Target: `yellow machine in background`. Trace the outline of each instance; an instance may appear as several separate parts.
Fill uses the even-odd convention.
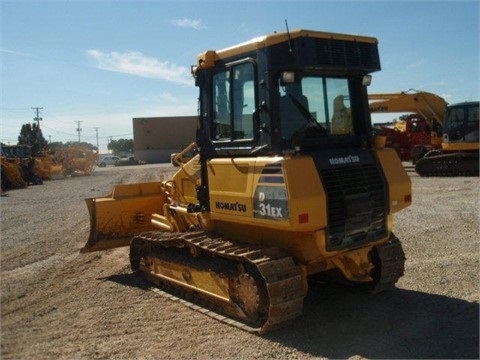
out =
[[[65,176],[65,170],[62,164],[57,163],[52,154],[47,150],[43,150],[42,154],[38,154],[34,157],[35,165],[35,169],[40,176],[41,176],[43,180],[48,180],[64,178]]]
[[[56,163],[48,149],[45,149],[39,153],[33,154],[31,150],[33,148],[29,145],[2,145],[2,154],[11,161],[18,160],[19,173],[20,173],[26,183],[41,184],[43,180],[51,180],[60,177],[64,177],[64,170],[61,164]]]
[[[200,55],[192,73],[200,90],[197,141],[198,153],[188,162],[178,161],[180,168],[170,181],[116,185],[110,195],[86,200],[90,216],[90,235],[82,253],[129,245],[131,268],[167,291],[201,305],[206,313],[215,310],[226,316],[225,321],[245,329],[264,333],[285,325],[301,314],[309,280],[312,276],[335,275],[350,284],[362,285],[374,292],[390,289],[403,274],[405,257],[400,241],[393,233],[393,214],[411,205],[411,183],[395,151],[374,146],[367,91],[371,73],[380,69],[376,38],[302,30],[296,31],[269,35],[223,50],[206,52]],[[186,159],[189,148],[175,159]]]
[[[89,148],[82,146],[67,146],[69,147],[62,148],[55,151],[54,158],[57,163],[62,165],[64,170],[65,175],[70,175],[74,176],[79,175],[90,175],[94,170],[99,157],[97,152]]]
[[[14,188],[22,188],[27,187],[28,183],[22,178],[20,163],[20,159],[13,159],[9,160],[7,157],[2,155],[1,158],[1,187],[2,191]]]
[[[443,127],[445,122],[445,114],[447,106],[447,102],[441,97],[432,93],[421,91],[409,90],[409,91],[397,93],[391,93],[369,94],[370,106],[370,111],[372,114],[383,113],[408,113],[403,120],[398,120],[392,127],[380,126],[382,135],[387,137],[387,147],[391,147],[397,150],[402,161],[411,161],[414,163],[420,158],[424,156],[429,150],[441,148]]]
[[[473,101],[449,105],[446,110],[445,121],[441,149],[435,149],[428,152],[415,164],[415,171],[422,176],[479,176],[479,152],[480,148],[479,127],[479,101]]]
[[[27,145],[7,145],[1,144],[1,151],[3,160],[2,171],[5,171],[7,175],[5,177],[6,182],[4,184],[2,178],[2,185],[6,188],[19,188],[28,186],[29,184],[38,185],[42,184],[43,180],[36,167],[36,160],[31,151],[31,146]],[[6,162],[11,163],[9,167]]]
[[[368,97],[371,102],[370,105],[370,113],[413,113],[423,116],[431,128],[436,129],[439,125],[443,127],[444,123],[445,111],[448,104],[443,98],[435,94],[423,91],[412,90],[396,93],[387,93],[369,94]]]

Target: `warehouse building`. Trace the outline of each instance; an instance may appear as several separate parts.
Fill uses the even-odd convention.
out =
[[[185,116],[183,117],[161,117],[133,118],[134,155],[137,160],[141,160],[150,163],[161,163],[170,162],[171,154],[180,151],[195,140],[195,136],[198,118],[197,116]]]

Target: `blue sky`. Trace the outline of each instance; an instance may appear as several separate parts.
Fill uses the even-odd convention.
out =
[[[198,90],[190,75],[190,65],[194,64],[198,54],[209,49],[220,49],[275,31],[284,31],[287,18],[290,30],[299,28],[373,36],[378,38],[382,71],[375,73],[369,93],[399,92],[414,89],[437,93],[450,103],[479,99],[479,1],[473,1],[236,1],[18,1],[0,1],[1,111],[1,142],[15,144],[22,124],[33,122],[35,114],[31,107],[42,107],[40,124],[45,139],[53,141],[78,141],[77,122],[81,122],[81,140],[96,144],[96,127],[98,131],[100,149],[105,150],[109,138],[133,138],[132,117],[196,115]]]

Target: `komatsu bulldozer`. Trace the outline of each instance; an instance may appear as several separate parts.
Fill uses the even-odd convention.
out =
[[[367,90],[373,72],[380,69],[377,39],[370,37],[301,30],[263,36],[229,48],[201,53],[191,70],[200,93],[197,137],[197,154],[186,163],[180,162],[178,170],[170,181],[116,185],[109,196],[86,199],[91,221],[90,235],[82,253],[130,245],[130,262],[133,272],[141,274],[173,297],[187,299],[194,308],[247,330],[264,333],[285,325],[301,315],[310,277],[322,274],[335,274],[345,282],[367,288],[374,292],[391,289],[404,272],[405,255],[399,240],[393,233],[393,214],[410,205],[412,200],[411,183],[394,149],[376,147],[372,132]]]

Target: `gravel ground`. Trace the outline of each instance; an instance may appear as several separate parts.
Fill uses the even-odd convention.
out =
[[[395,216],[395,233],[402,241],[407,258],[405,276],[400,279],[394,291],[373,295],[338,286],[312,283],[304,305],[304,314],[289,327],[263,336],[248,333],[224,324],[149,290],[146,283],[132,275],[129,268],[128,249],[124,248],[89,254],[78,253],[88,238],[89,220],[84,198],[109,194],[113,184],[167,179],[175,169],[169,165],[146,165],[135,167],[96,169],[92,176],[71,178],[46,182],[42,185],[11,191],[0,200],[1,210],[1,359],[99,359],[106,358],[129,359],[227,359],[409,358],[479,358],[479,184],[480,178],[421,178],[411,173],[413,188],[413,205]]]

